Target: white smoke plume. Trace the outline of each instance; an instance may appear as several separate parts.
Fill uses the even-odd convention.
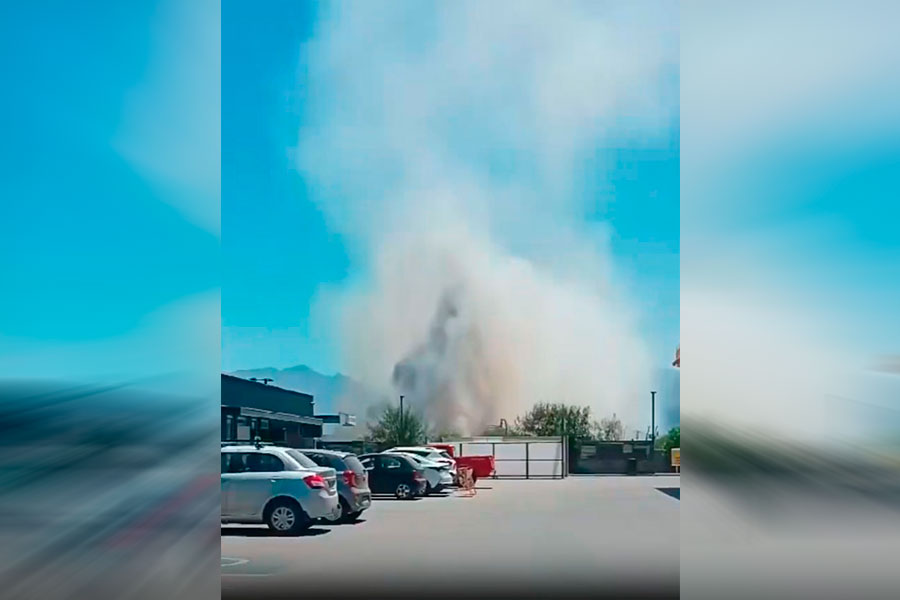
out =
[[[363,265],[366,278],[321,296],[341,333],[345,370],[392,397],[402,393],[436,428],[473,434],[505,417],[509,422],[540,400],[591,406],[597,418],[615,413],[632,429],[646,426],[637,408],[645,404],[651,372],[624,281],[618,279],[608,247],[609,230],[601,224],[585,225],[583,217],[591,201],[577,186],[584,164],[606,143],[651,144],[664,137],[677,115],[677,86],[669,75],[677,72],[677,13],[671,4],[539,3],[533,2],[363,3],[344,11],[332,4],[303,53],[308,102],[298,153],[300,169],[333,228],[346,239],[353,260]]]

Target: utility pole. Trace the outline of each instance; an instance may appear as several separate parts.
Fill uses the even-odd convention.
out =
[[[400,394],[400,432],[401,436],[404,435],[403,429],[404,423],[403,402],[404,396]],[[401,444],[406,442],[400,441]]]
[[[651,452],[655,451],[656,428],[655,423],[655,399],[656,391],[651,391],[651,399],[652,405],[651,412],[652,410],[651,419]]]

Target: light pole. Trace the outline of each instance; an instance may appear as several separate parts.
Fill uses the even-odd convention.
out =
[[[652,405],[651,412],[651,454],[655,449],[655,441],[656,437],[655,422],[655,399],[656,391],[651,391],[651,401]]]
[[[400,394],[400,432],[401,436],[404,435],[403,428],[404,424],[403,407],[403,402],[404,396]],[[401,440],[400,443],[406,443]]]

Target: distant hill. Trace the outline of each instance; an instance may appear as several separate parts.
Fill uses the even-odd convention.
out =
[[[234,371],[228,374],[245,379],[254,378],[272,378],[271,384],[286,389],[312,394],[315,402],[316,414],[329,414],[342,410],[356,410],[369,405],[376,401],[377,395],[356,380],[342,374],[324,375],[305,365],[298,365],[293,367],[278,369],[269,367]]]

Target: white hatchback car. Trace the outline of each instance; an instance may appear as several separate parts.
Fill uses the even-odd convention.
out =
[[[335,518],[340,511],[335,469],[318,466],[299,451],[292,448],[260,444],[223,445],[221,449],[221,519],[223,523],[264,523],[276,533],[285,534],[296,533],[308,527],[317,518]]]
[[[433,492],[440,492],[446,487],[453,485],[454,481],[448,465],[432,461],[412,453],[394,451],[393,454],[400,454],[408,457],[416,463],[424,472],[427,481],[426,494],[427,495]]]
[[[428,447],[409,446],[407,447],[394,447],[384,452],[398,452],[417,455],[417,457],[447,466],[452,479],[455,483],[457,476],[457,468],[455,460],[444,453],[434,448]]]

